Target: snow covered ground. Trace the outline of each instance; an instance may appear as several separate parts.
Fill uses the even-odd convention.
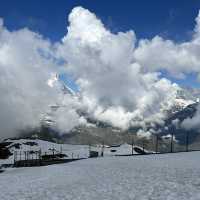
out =
[[[52,154],[52,149],[54,149],[56,154],[61,152],[69,156],[64,159],[70,158],[68,159],[75,158],[88,158],[89,156],[89,146],[87,145],[79,145],[63,144],[59,144],[42,140],[37,139],[35,140],[27,139],[9,140],[9,139],[5,141],[7,142],[11,142],[13,143],[8,146],[11,152],[14,153],[14,151],[17,151],[22,153],[21,158],[22,160],[24,156],[24,151],[37,151],[41,150],[42,154]],[[104,154],[105,156],[109,156],[127,154],[131,154],[132,150],[132,149],[131,145],[127,144],[123,144],[118,147],[112,147],[108,148],[108,146],[105,146],[104,150]],[[3,164],[13,164],[14,160],[14,154],[7,159],[3,159],[5,160],[0,159],[0,166]],[[98,145],[94,146],[91,146],[90,149],[94,151],[98,151],[100,156],[102,150],[102,146]],[[30,146],[32,145],[27,145],[27,143],[33,142],[37,144],[37,145]],[[13,146],[15,144],[20,144],[19,148],[17,148]],[[133,152],[134,154],[138,154],[134,151]],[[113,153],[112,150],[116,150]]]
[[[152,155],[129,157],[108,157],[89,159],[63,164],[40,167],[24,168],[8,168],[5,172],[0,174],[0,199],[3,200],[59,200],[118,200],[148,200],[191,200],[200,200],[200,152],[191,152],[189,153],[183,153],[159,155]]]

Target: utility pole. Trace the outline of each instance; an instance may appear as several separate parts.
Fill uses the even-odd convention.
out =
[[[132,156],[134,152],[134,136],[132,134],[132,140],[131,144],[132,148]]]
[[[60,152],[62,155],[62,144],[60,147]]]
[[[155,148],[155,152],[158,153],[158,134],[155,135],[156,139]]]
[[[17,160],[17,151],[14,151],[14,166]]]
[[[186,135],[186,152],[190,151],[189,150],[189,135],[187,130]]]
[[[101,147],[101,154],[102,158],[104,155],[104,147],[105,149],[104,140]]]
[[[91,143],[89,143],[89,158],[91,155]]]
[[[91,144],[89,144],[89,153],[91,150]]]
[[[53,157],[55,154],[55,148],[53,146],[52,153],[53,151]]]
[[[174,135],[172,131],[171,138],[171,148],[170,152],[173,153],[173,143]]]
[[[144,138],[142,141],[142,145],[143,153],[145,149],[144,146]]]
[[[21,160],[21,150],[20,152],[20,162]]]

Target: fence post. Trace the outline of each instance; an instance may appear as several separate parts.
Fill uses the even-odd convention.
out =
[[[18,152],[14,151],[14,166],[17,160],[17,153]]]

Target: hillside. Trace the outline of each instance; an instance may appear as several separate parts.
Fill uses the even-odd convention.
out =
[[[127,154],[131,154],[132,152],[132,146],[128,144],[123,144],[115,146],[109,146],[105,145],[103,149],[103,146],[99,144],[100,145],[81,145],[61,144],[55,143],[37,139],[18,139],[12,140],[8,139],[1,143],[0,144],[0,155],[1,155],[1,150],[4,149],[5,148],[9,150],[9,154],[7,158],[1,159],[1,156],[0,158],[0,167],[1,169],[1,165],[6,165],[13,164],[14,162],[14,153],[18,151],[18,155],[17,159],[24,160],[25,156],[24,152],[27,151],[31,152],[31,158],[35,158],[38,151],[41,151],[41,155],[48,155],[57,154],[61,153],[65,155],[64,159],[79,158],[88,158],[89,156],[89,150],[95,151],[99,153],[99,157],[101,154],[102,150],[104,151],[104,157],[111,156]],[[137,152],[133,151],[134,154],[138,154]],[[2,145],[3,146],[4,144],[4,148],[1,148]]]
[[[134,135],[135,139],[139,141],[140,145],[143,138],[137,136],[138,130],[143,130],[143,132],[152,133],[151,141],[157,133],[160,137],[169,135],[173,133],[176,139],[180,145],[185,145],[186,141],[185,142],[186,135],[188,132],[181,126],[181,122],[185,119],[193,117],[196,113],[199,102],[198,103],[199,89],[182,88],[177,95],[175,103],[170,110],[164,110],[165,114],[165,118],[162,124],[157,123],[151,124],[153,123],[145,124],[146,128],[139,126],[130,126],[128,130],[123,130],[114,126],[110,124],[96,119],[92,117],[88,113],[81,110],[78,111],[79,115],[84,117],[87,121],[87,125],[82,125],[76,126],[69,131],[64,132],[60,132],[54,128],[55,123],[52,118],[53,115],[59,107],[58,105],[54,106],[51,106],[51,112],[44,114],[44,116],[41,120],[41,126],[35,129],[29,129],[21,130],[16,138],[36,138],[53,142],[73,144],[82,144],[86,145],[91,144],[99,144],[104,142],[105,144],[110,145],[114,144],[131,143],[131,136]],[[189,143],[191,144],[199,142],[199,134],[198,130],[189,130]],[[72,90],[63,83],[63,93],[69,95],[76,96],[77,94]]]

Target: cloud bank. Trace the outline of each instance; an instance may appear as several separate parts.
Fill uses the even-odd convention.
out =
[[[143,39],[139,41],[139,44],[137,48],[134,53],[134,59],[142,65],[144,69],[148,71],[152,71],[165,70],[171,74],[169,75],[179,78],[184,78],[188,74],[192,73],[196,73],[199,78],[200,76],[200,53],[199,55],[200,47],[200,12],[196,19],[196,25],[194,29],[192,38],[190,41],[179,43],[177,43],[171,40],[166,40],[159,36],[155,36],[152,40]]]
[[[114,34],[107,30],[95,15],[82,7],[75,7],[69,15],[69,23],[67,35],[63,39],[58,48],[58,55],[67,61],[68,65],[66,69],[69,74],[75,79],[80,88],[82,99],[82,103],[87,111],[94,117],[99,120],[107,122],[122,129],[126,129],[130,126],[141,123],[145,126],[145,122],[152,123],[161,123],[165,116],[163,111],[168,109],[174,104],[176,93],[179,88],[177,85],[164,78],[160,78],[159,73],[155,71],[144,71],[142,65],[136,60],[134,54],[138,47],[135,47],[136,39],[134,31],[130,31],[123,33],[121,32]]]
[[[56,65],[55,60],[52,56],[46,57],[45,54],[49,55],[53,53],[53,47],[50,41],[46,40],[40,35],[25,28],[20,30],[11,32],[6,29],[3,24],[3,20],[0,20],[0,92],[1,96],[0,101],[0,134],[1,138],[13,136],[23,129],[39,127],[44,114],[48,112],[50,105],[54,105],[60,102],[60,99],[62,99],[59,87],[49,87],[48,84],[52,74],[59,73],[59,69]],[[69,112],[72,112],[70,106]]]
[[[150,40],[145,39],[137,40],[136,36],[133,30],[125,32],[119,32],[116,34],[105,28],[101,20],[88,10],[81,7],[75,7],[68,16],[69,25],[67,28],[67,34],[62,38],[60,42],[54,43],[38,34],[31,31],[25,28],[15,31],[10,31],[3,25],[3,19],[0,19],[0,91],[1,95],[0,102],[0,123],[1,137],[8,137],[13,135],[18,130],[29,127],[35,127],[40,126],[41,120],[44,115],[49,112],[50,105],[59,105],[59,109],[55,111],[52,117],[55,122],[55,128],[61,132],[66,132],[78,125],[88,123],[85,119],[77,113],[77,110],[84,110],[90,116],[94,118],[125,130],[131,126],[139,126],[146,130],[146,124],[156,125],[154,124],[162,124],[166,116],[166,112],[175,104],[177,92],[181,88],[166,78],[161,78],[160,74],[162,70],[167,72],[172,76],[179,78],[183,78],[191,73],[196,73],[200,78],[200,14],[196,19],[196,25],[193,32],[193,36],[190,41],[180,43],[157,36]],[[76,96],[62,93],[60,81],[55,78],[55,74],[59,74],[64,72],[74,79],[79,88],[79,94]],[[65,62],[58,62],[61,60]]]

